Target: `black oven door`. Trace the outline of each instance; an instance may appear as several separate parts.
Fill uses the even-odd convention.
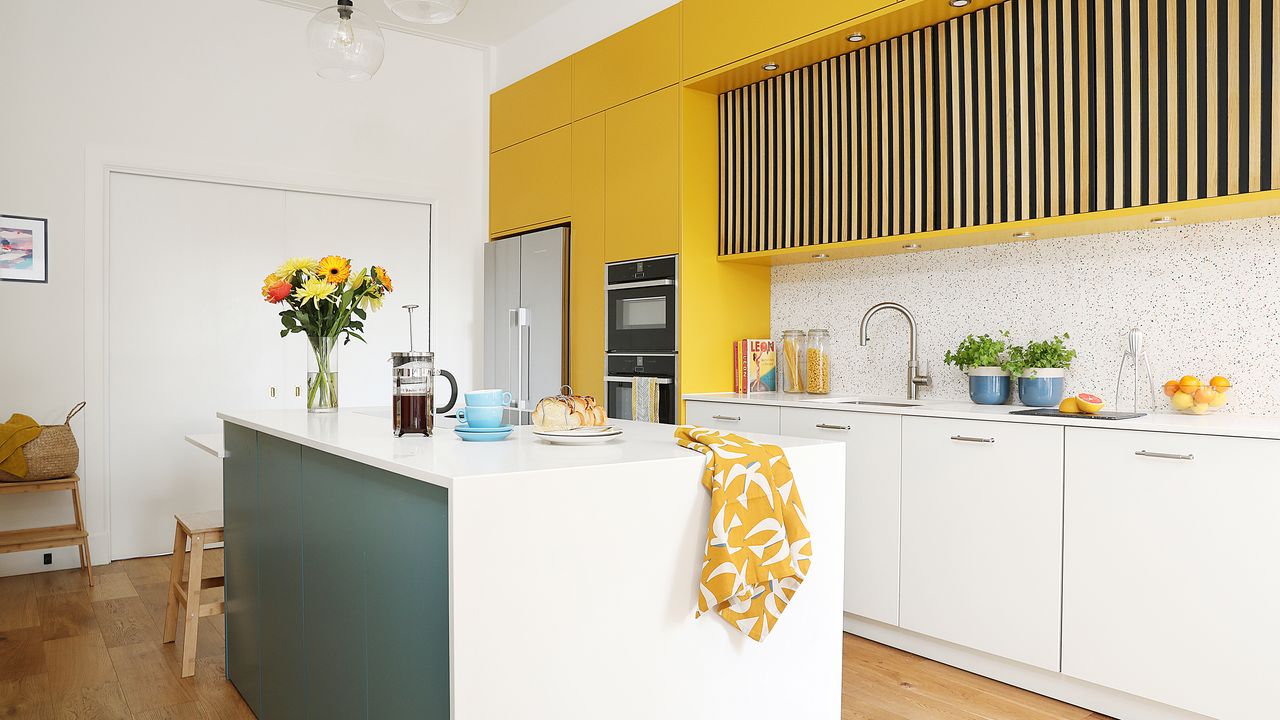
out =
[[[642,352],[676,352],[676,316],[675,285],[673,280],[657,280],[636,282],[610,286],[607,292],[608,309],[607,314],[607,351],[611,353]]]
[[[658,419],[660,423],[674,424],[676,419],[675,356],[616,355],[606,358],[606,410],[609,417],[622,420],[635,420],[632,408],[632,392],[633,378],[639,376],[656,378],[658,401]]]

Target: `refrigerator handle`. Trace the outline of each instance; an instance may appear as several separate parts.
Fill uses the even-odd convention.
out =
[[[523,307],[510,310],[513,326],[516,332],[515,370],[512,374],[515,379],[516,386],[514,396],[516,408],[527,409],[526,396],[528,389],[525,384],[526,366],[528,360],[525,343],[526,331],[529,326],[528,309]]]

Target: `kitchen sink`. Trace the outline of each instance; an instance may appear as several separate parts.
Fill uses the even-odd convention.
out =
[[[879,400],[852,398],[805,398],[806,402],[829,404],[843,404],[886,407],[916,407],[921,405],[922,403],[907,400],[901,401]]]

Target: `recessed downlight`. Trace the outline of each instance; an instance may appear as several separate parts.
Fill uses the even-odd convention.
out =
[[[779,69],[779,65],[777,63],[770,62],[765,64],[761,67],[766,71],[772,72]]]
[[[1151,224],[1158,225],[1167,225],[1174,224],[1177,220],[1171,216],[1160,216],[1151,219]]]
[[[830,258],[830,255],[825,253],[815,253],[811,255],[811,259],[820,260],[825,260]]]
[[[916,250],[921,248],[920,244],[914,243],[910,243],[902,245],[902,249],[907,250]]]
[[[1022,231],[1013,234],[1013,237],[1017,239],[1027,239],[1035,237],[1035,233],[1030,231]]]
[[[848,42],[856,43],[864,41],[866,38],[865,34],[861,32],[855,31],[846,37]]]
[[[949,4],[953,7],[958,7],[956,8],[964,7],[970,4],[971,0],[949,0]]]

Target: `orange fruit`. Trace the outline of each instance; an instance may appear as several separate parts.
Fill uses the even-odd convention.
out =
[[[1196,404],[1207,404],[1211,402],[1213,396],[1216,394],[1211,387],[1201,387],[1193,393],[1193,399]]]
[[[1178,380],[1169,380],[1164,384],[1163,389],[1165,395],[1171,397],[1180,390],[1180,384]]]
[[[1230,389],[1231,385],[1230,381],[1226,378],[1221,376],[1216,376],[1211,379],[1209,385],[1220,392],[1224,392]]]
[[[1195,393],[1200,388],[1202,384],[1198,377],[1188,375],[1181,378],[1179,382],[1179,389],[1184,393],[1191,395]]]
[[[1099,396],[1083,393],[1076,396],[1076,404],[1083,413],[1093,414],[1101,411],[1105,403]]]

